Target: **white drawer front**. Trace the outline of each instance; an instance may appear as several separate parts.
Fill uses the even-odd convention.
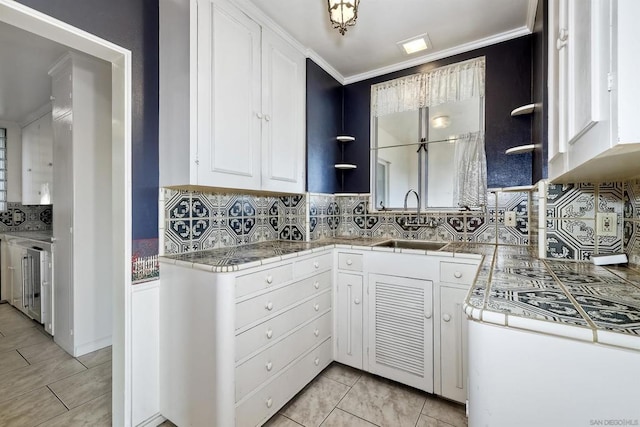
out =
[[[331,270],[318,275],[293,283],[289,285],[238,303],[236,305],[236,328],[240,328],[269,315],[274,314],[283,309],[297,302],[323,290],[331,288]]]
[[[309,349],[331,336],[332,324],[331,311],[311,322],[273,346],[266,349],[236,368],[236,401],[240,400],[251,391],[278,373],[295,359]]]
[[[242,359],[258,349],[264,346],[274,342],[287,333],[315,316],[331,307],[331,291],[325,291],[325,292],[310,300],[284,312],[280,315],[270,319],[236,336],[236,361]],[[315,310],[316,305],[319,305],[319,310]]]
[[[446,262],[440,262],[440,281],[443,282],[459,284],[466,284],[470,285],[473,284],[479,266],[475,264],[469,264]]]
[[[332,258],[333,258],[331,253],[327,253],[323,254],[320,254],[304,260],[296,261],[294,267],[294,274],[296,278],[305,276],[311,274],[315,272],[319,272],[327,270],[332,268]]]
[[[236,280],[236,297],[240,297],[255,292],[293,280],[293,267],[291,263],[284,265],[267,269],[261,271],[240,276]]]
[[[338,268],[343,270],[356,271],[363,271],[363,255],[355,253],[339,252],[338,255]]]
[[[264,422],[281,408],[312,379],[326,367],[332,361],[332,346],[331,339],[327,339],[325,342],[288,368],[279,376],[256,392],[243,402],[236,406],[236,427],[254,427]]]

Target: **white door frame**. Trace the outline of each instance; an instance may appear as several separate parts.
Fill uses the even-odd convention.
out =
[[[27,31],[112,63],[112,203],[113,249],[111,262],[113,274],[113,349],[112,370],[113,374],[112,397],[113,425],[131,426],[131,305],[127,290],[131,284],[131,128],[131,52],[128,50],[11,0],[0,0],[0,21]]]

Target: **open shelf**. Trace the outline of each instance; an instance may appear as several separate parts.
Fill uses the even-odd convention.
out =
[[[338,169],[346,170],[351,169],[356,169],[357,167],[357,165],[353,164],[341,163],[337,163],[339,164],[335,164],[335,168]]]
[[[525,144],[527,145],[522,145],[513,147],[506,150],[505,151],[505,155],[519,154],[531,152],[536,148],[538,147],[538,144]]]
[[[340,135],[336,137],[337,140],[341,142],[348,142],[355,141],[355,137],[346,135]]]
[[[535,107],[535,106],[534,102],[530,104],[524,105],[513,110],[512,110],[511,114],[512,118],[514,116],[530,114],[534,111]]]

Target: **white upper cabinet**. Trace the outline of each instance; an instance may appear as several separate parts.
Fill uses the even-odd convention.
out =
[[[189,185],[284,192],[304,192],[305,59],[303,54],[227,0],[202,0],[195,2],[160,2],[160,186],[180,186]]]
[[[640,60],[636,54],[640,36],[640,32],[634,22],[640,17],[640,3],[632,0],[561,0],[550,5],[549,20],[549,177],[557,182],[597,181],[626,178],[637,175],[637,165],[640,160],[640,124],[633,116],[640,93],[640,87],[633,75],[640,66]]]
[[[53,141],[52,118],[51,111],[22,128],[22,204],[29,205],[50,204],[53,176]]]

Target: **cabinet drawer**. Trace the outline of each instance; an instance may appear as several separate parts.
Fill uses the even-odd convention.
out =
[[[256,392],[243,402],[236,406],[236,427],[251,427],[259,425],[264,422],[274,414],[331,362],[332,354],[332,345],[330,338],[287,369],[279,376]]]
[[[315,272],[320,272],[332,268],[332,253],[326,253],[296,262],[294,268],[294,273],[296,278],[304,276],[311,274]]]
[[[240,297],[255,292],[293,280],[293,272],[292,263],[267,269],[261,271],[240,276],[236,280],[236,297]]]
[[[236,381],[235,396],[237,401],[264,382],[275,375],[299,356],[324,340],[331,336],[332,324],[331,311],[311,322],[273,346],[263,351],[236,368]]]
[[[280,315],[266,321],[236,336],[236,361],[241,359],[247,356],[256,350],[264,346],[276,341],[281,337],[301,324],[307,321],[315,316],[319,313],[331,308],[331,292],[325,292],[316,297],[291,309],[284,312]],[[317,304],[319,309],[315,310]]]
[[[363,255],[354,253],[340,252],[338,255],[338,268],[343,270],[358,271],[363,271]]]
[[[440,262],[440,281],[443,282],[461,284],[466,284],[470,285],[474,282],[478,267],[476,264],[469,264],[446,262]]]
[[[264,317],[275,313],[297,302],[323,290],[331,288],[331,270],[318,275],[302,280],[293,283],[289,285],[238,303],[236,305],[236,328],[240,328]]]

